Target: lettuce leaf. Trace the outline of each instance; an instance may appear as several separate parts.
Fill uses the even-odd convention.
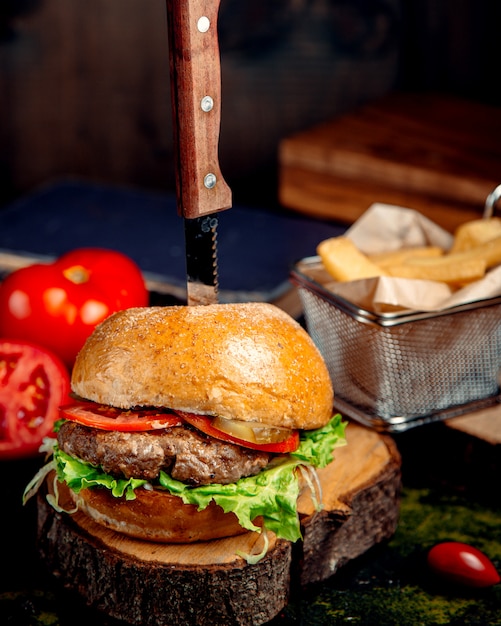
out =
[[[146,480],[133,478],[127,479],[116,478],[111,476],[98,467],[95,467],[85,462],[70,456],[60,449],[56,444],[54,448],[54,457],[57,476],[60,481],[65,481],[68,487],[76,493],[85,488],[104,487],[110,490],[115,497],[124,497],[128,500],[132,500],[136,498],[134,490],[147,484]]]
[[[345,444],[345,426],[340,415],[335,415],[326,426],[318,430],[302,432],[299,448],[294,453],[276,458],[269,467],[255,476],[247,477],[228,485],[215,484],[193,487],[176,480],[162,470],[156,485],[183,499],[183,503],[196,505],[199,510],[204,510],[212,500],[226,512],[234,512],[243,528],[253,531],[262,530],[252,522],[258,517],[262,517],[265,528],[273,532],[280,538],[294,542],[302,537],[297,510],[297,501],[300,489],[300,480],[296,468],[301,465],[323,467],[332,461],[334,449]],[[128,501],[136,498],[134,490],[147,484],[147,480],[131,479],[117,479],[105,473],[99,468],[69,456],[54,443],[54,458],[58,479],[67,483],[70,488],[77,493],[83,488],[103,487],[109,489],[115,497],[125,497]]]
[[[345,433],[346,423],[342,422],[341,414],[337,414],[322,428],[310,431],[302,431],[301,435],[300,444],[297,450],[291,454],[291,456],[315,467],[320,468],[326,467],[333,459],[333,449],[346,445]]]
[[[196,487],[190,487],[161,471],[159,483],[172,494],[181,497],[184,503],[196,505],[199,510],[205,509],[212,500],[226,512],[233,512],[238,518],[240,525],[248,530],[261,532],[261,528],[253,524],[253,520],[262,516],[265,527],[284,539],[294,542],[301,537],[296,505],[299,492],[299,480],[293,469],[298,465],[299,461],[287,460],[254,476],[240,479],[237,483],[224,485],[213,484]]]

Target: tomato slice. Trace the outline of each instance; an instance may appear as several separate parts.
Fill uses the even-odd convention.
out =
[[[69,373],[59,358],[44,348],[27,342],[0,338],[0,459],[10,459],[27,457],[36,455],[44,437],[52,435],[54,422],[58,419],[58,407],[69,401],[70,384]]]
[[[299,445],[299,432],[295,429],[288,438],[280,442],[264,444],[258,444],[237,438],[215,428],[213,424],[213,418],[204,415],[200,415],[179,411],[174,411],[185,421],[204,433],[217,439],[232,443],[252,449],[257,450],[275,453],[289,453],[295,451]]]
[[[60,416],[83,425],[103,430],[112,430],[124,432],[136,432],[163,429],[181,425],[183,421],[180,417],[170,412],[157,409],[128,409],[124,410],[89,401],[83,401],[60,407]]]
[[[264,444],[259,444],[240,439],[215,428],[211,417],[179,411],[160,410],[156,408],[123,410],[109,406],[88,401],[79,401],[60,408],[60,417],[87,426],[103,430],[112,430],[124,432],[136,432],[163,429],[188,423],[208,435],[218,439],[252,449],[277,453],[287,453],[295,451],[299,444],[299,431],[291,431],[291,435],[282,441]]]

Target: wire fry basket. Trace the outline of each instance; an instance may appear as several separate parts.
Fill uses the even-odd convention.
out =
[[[422,424],[454,417],[501,402],[501,295],[432,312],[398,310],[377,313],[352,302],[329,289],[327,285],[333,280],[327,273],[319,256],[300,260],[291,271],[290,280],[297,288],[303,307],[307,328],[326,361],[335,389],[337,409],[346,415],[380,431],[399,432]],[[501,201],[501,184],[486,197],[483,218],[494,217]]]
[[[296,285],[303,307],[308,331],[324,357],[334,384],[337,409],[349,417],[381,431],[398,432],[429,422],[448,418],[501,402],[500,378],[501,360],[501,296],[433,313],[375,313],[355,305],[326,289],[318,279],[322,271],[320,257],[310,257],[298,262],[291,272],[291,282]]]

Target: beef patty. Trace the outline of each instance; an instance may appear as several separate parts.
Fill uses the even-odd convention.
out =
[[[271,454],[264,452],[242,448],[236,445],[211,438],[187,425],[178,426],[157,431],[137,432],[124,432],[100,430],[67,421],[61,426],[57,436],[60,448],[66,453],[89,463],[94,466],[101,466],[105,472],[117,477],[135,478],[154,480],[162,469],[179,481],[194,485],[201,485],[214,483],[225,484],[236,482],[239,478],[257,474],[268,464]]]

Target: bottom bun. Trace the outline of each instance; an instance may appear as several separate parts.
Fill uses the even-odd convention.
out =
[[[70,494],[80,510],[100,525],[131,537],[152,541],[168,543],[188,543],[234,536],[247,532],[240,525],[236,516],[232,513],[227,513],[212,501],[204,510],[198,511],[196,505],[184,504],[180,498],[159,490],[136,489],[136,499],[115,498],[107,489],[83,489],[77,494]]]

